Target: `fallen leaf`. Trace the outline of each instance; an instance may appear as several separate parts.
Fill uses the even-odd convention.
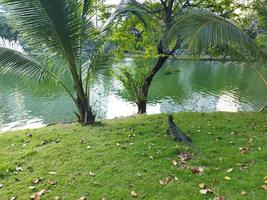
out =
[[[117,146],[120,146],[120,143],[116,143]]]
[[[204,189],[205,187],[205,183],[200,183],[199,186],[199,188]]]
[[[233,135],[237,134],[237,131],[233,131],[229,134]]]
[[[58,196],[57,196],[53,199],[55,200],[59,200],[62,199]]]
[[[240,195],[241,194],[243,196],[245,196],[247,194],[246,191],[241,191]]]
[[[165,177],[161,180],[159,181],[161,185],[165,185],[164,186],[168,184],[171,180],[171,177],[167,176],[168,177]]]
[[[16,168],[15,168],[17,172],[22,171],[23,171],[23,168],[20,166],[16,166]]]
[[[17,198],[17,196],[13,196],[15,197],[11,197],[10,200],[16,200]]]
[[[196,174],[201,175],[203,174],[204,170],[204,168],[202,167],[193,167],[195,168],[191,168],[191,171]]]
[[[78,199],[79,200],[86,200],[86,198],[87,197],[83,196]]]
[[[207,193],[207,190],[205,189],[201,189],[199,192],[204,195],[208,194]]]
[[[153,159],[153,156],[149,156],[150,159]]]
[[[49,185],[55,185],[56,183],[56,181],[54,180],[49,179],[48,182]]]
[[[267,190],[267,184],[263,185],[260,187],[265,190]]]
[[[100,200],[108,200],[108,198],[104,197]]]
[[[96,174],[90,171],[89,174],[91,176],[95,176]]]
[[[230,169],[226,169],[228,170],[225,172],[230,173],[233,171],[233,168],[228,168]]]
[[[43,180],[42,176],[41,178],[37,178],[33,180],[33,183],[37,184],[41,182]]]
[[[179,156],[181,161],[184,162],[185,162],[191,159],[191,154],[188,152],[181,152]]]
[[[93,184],[94,186],[98,186],[98,187],[102,186],[102,184],[98,182],[94,182]]]
[[[205,188],[207,189],[200,189],[200,191],[199,192],[204,195],[208,194],[209,193],[213,193],[213,190],[209,188]]]
[[[225,200],[225,197],[223,196],[218,196],[213,199],[214,200]]]
[[[29,186],[30,191],[31,190],[35,190],[37,188],[34,186]]]
[[[240,147],[239,149],[242,154],[246,154],[249,153],[249,148],[245,147]]]
[[[231,180],[231,177],[227,176],[225,176],[224,179],[228,181]]]
[[[141,177],[141,174],[139,173],[135,174],[139,177]]]
[[[32,200],[40,200],[41,198],[40,194],[36,193],[34,194],[29,198]]]
[[[172,163],[174,166],[178,166],[176,165],[178,164],[176,160],[173,160]]]
[[[138,197],[138,193],[134,192],[136,191],[131,191],[131,193],[130,193],[132,197],[136,197],[134,198]]]
[[[56,175],[56,172],[50,171],[52,172],[49,172],[50,175]]]
[[[91,149],[91,146],[88,146],[85,148],[90,149]]]
[[[0,184],[0,190],[3,186],[3,184]]]

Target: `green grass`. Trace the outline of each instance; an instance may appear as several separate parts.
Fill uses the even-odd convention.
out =
[[[190,135],[195,143],[209,156],[210,160],[205,160],[194,154],[191,160],[183,168],[179,163],[176,167],[172,163],[173,159],[179,162],[178,153],[184,151],[192,151],[183,145],[175,142],[165,135],[167,126],[166,121],[168,115],[136,116],[123,119],[110,120],[91,127],[83,127],[77,124],[69,125],[58,125],[40,129],[0,134],[0,182],[3,186],[0,190],[0,200],[7,200],[14,196],[19,200],[26,200],[35,192],[46,188],[52,191],[43,195],[41,199],[53,200],[55,196],[59,196],[63,199],[75,200],[82,196],[95,200],[100,200],[104,197],[114,200],[127,199],[133,199],[129,192],[134,191],[138,193],[137,199],[166,200],[178,200],[213,199],[217,196],[223,196],[228,199],[264,200],[267,195],[267,191],[260,188],[264,183],[264,178],[267,174],[267,113],[180,113],[175,115],[174,119],[181,129]],[[200,194],[198,185],[203,182],[215,192],[205,195]],[[173,180],[164,186],[159,183],[161,179],[168,176],[177,177],[177,181]],[[204,172],[202,176],[192,173],[190,167],[200,167],[204,167]],[[247,147],[251,150],[246,154],[240,152],[239,147]],[[44,180],[37,184],[32,181],[40,176]],[[48,179],[56,180],[56,185],[48,185]],[[22,171],[16,171],[16,166],[22,166]],[[247,195],[241,196],[240,191],[246,191]],[[225,171],[230,168],[234,168],[230,174]],[[28,186],[35,186],[36,190],[30,190]],[[225,176],[231,177],[230,181],[224,180]],[[57,172],[50,176],[49,172]],[[90,172],[96,173],[91,177]]]

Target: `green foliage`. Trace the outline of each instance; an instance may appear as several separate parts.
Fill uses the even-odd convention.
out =
[[[131,63],[130,61],[130,66],[124,66],[116,68],[113,71],[114,76],[122,83],[125,90],[126,90],[126,95],[130,98],[127,98],[137,104],[138,102],[142,100],[143,96],[141,95],[140,94],[140,90],[142,85],[145,78],[149,72],[151,67],[151,63],[154,62],[150,59],[140,59],[136,58],[138,59],[133,59]]]
[[[265,0],[261,2],[263,3],[261,4],[259,4],[257,8],[258,12],[260,25],[262,26],[262,29],[261,34],[258,35],[257,40],[258,44],[267,52],[267,1]]]

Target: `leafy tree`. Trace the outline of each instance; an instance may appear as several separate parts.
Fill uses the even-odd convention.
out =
[[[118,25],[118,29],[125,26],[124,32],[130,31],[132,33],[133,28],[138,29],[130,38],[137,41],[136,43],[142,56],[149,52],[155,53],[156,61],[154,65],[146,75],[141,85],[138,89],[138,96],[137,105],[139,114],[146,113],[146,108],[148,92],[152,81],[157,73],[164,65],[166,61],[180,49],[186,49],[190,52],[200,55],[205,53],[210,48],[220,46],[227,46],[234,50],[245,58],[251,55],[257,56],[261,54],[257,49],[253,42],[246,33],[241,30],[237,25],[223,17],[206,9],[201,9],[197,7],[202,1],[192,3],[189,1],[161,0],[158,2],[152,3],[149,1],[141,4],[134,0],[131,0],[121,3],[106,23],[106,27],[118,17],[120,17],[116,24],[120,21],[126,21],[126,25]],[[141,27],[138,23],[134,26],[127,23],[128,20],[133,21],[137,18],[132,18],[130,14],[135,16],[145,25]],[[140,41],[137,40],[137,34],[141,35],[139,38]],[[126,39],[129,45],[132,45],[128,39]],[[122,32],[117,34],[123,34]]]
[[[92,24],[91,20],[94,15],[93,2],[89,0],[1,0],[0,2],[5,6],[15,19],[15,29],[21,33],[22,42],[26,44],[32,50],[30,53],[21,48],[17,43],[12,43],[6,40],[0,41],[0,74],[15,74],[29,77],[38,81],[52,80],[64,88],[72,99],[77,108],[76,114],[80,123],[86,125],[94,123],[95,117],[90,104],[90,85],[92,70],[99,66],[109,59],[106,55],[106,48],[102,46],[103,41],[98,32]],[[66,76],[71,77],[74,89],[76,94],[72,94],[72,90],[64,80]]]

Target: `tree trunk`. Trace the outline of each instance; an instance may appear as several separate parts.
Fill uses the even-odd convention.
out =
[[[76,83],[75,89],[77,94],[76,102],[77,110],[78,108],[78,113],[76,113],[76,115],[80,124],[87,125],[93,124],[95,121],[95,115],[94,115],[90,106],[88,97],[87,97],[86,93],[83,88],[82,82],[80,79],[80,81]]]
[[[137,102],[138,110],[138,114],[145,114],[146,112],[146,108],[147,100],[140,100]]]
[[[166,61],[168,59],[169,55],[164,55],[166,56],[160,57],[158,58],[157,62],[154,67],[145,79],[143,84],[140,89],[139,93],[140,101],[139,99],[137,103],[138,109],[138,114],[145,114],[146,112],[146,108],[148,92],[149,88],[154,77],[157,72],[159,71]]]
[[[79,113],[76,114],[78,118],[78,121],[80,124],[87,125],[93,124],[95,121],[95,115],[94,115],[87,99],[86,95],[85,94],[82,98],[81,95],[78,95],[77,100],[76,98],[77,108],[79,112]]]

